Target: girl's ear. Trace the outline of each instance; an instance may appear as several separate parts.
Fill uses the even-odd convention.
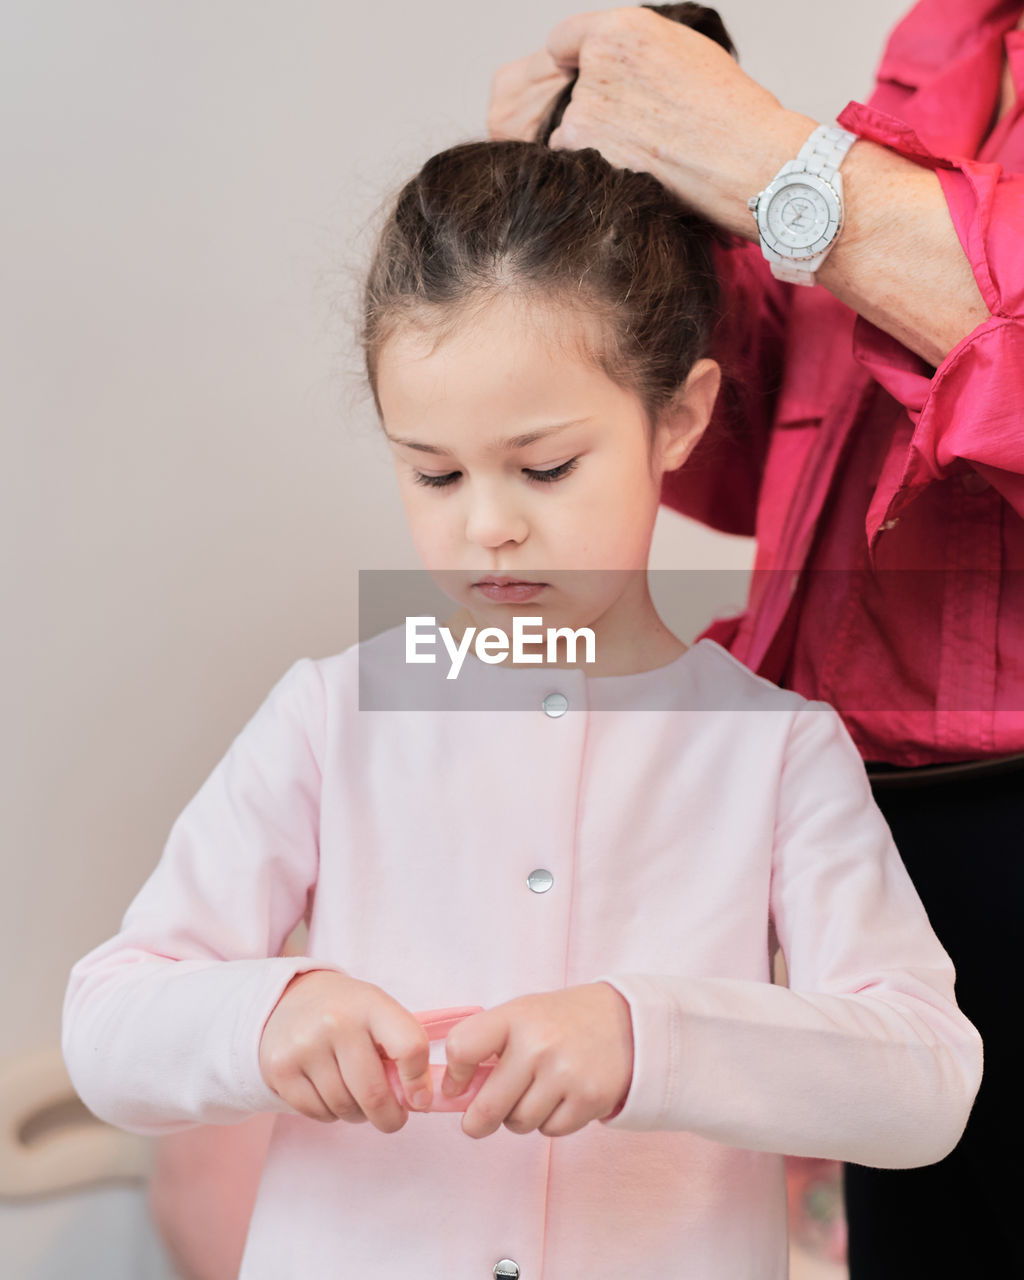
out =
[[[710,420],[721,382],[721,369],[716,361],[704,357],[695,363],[686,380],[659,415],[656,436],[660,449],[661,471],[673,471],[681,466],[698,442]]]

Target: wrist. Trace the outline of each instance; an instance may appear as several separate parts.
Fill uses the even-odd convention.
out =
[[[749,199],[767,186],[786,163],[793,160],[819,123],[811,117],[779,107],[772,115],[764,117],[759,127],[748,130],[742,145],[734,149],[728,171],[723,171],[721,184],[712,190],[713,207],[707,212],[720,227],[752,242],[759,242],[758,229],[748,206]],[[714,184],[714,174],[708,180]]]

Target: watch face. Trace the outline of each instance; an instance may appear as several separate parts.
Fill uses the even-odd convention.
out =
[[[835,236],[839,219],[839,204],[834,192],[823,180],[809,175],[798,175],[780,184],[773,193],[769,187],[767,207],[759,223],[763,239],[781,256],[796,260],[813,256],[826,247]]]

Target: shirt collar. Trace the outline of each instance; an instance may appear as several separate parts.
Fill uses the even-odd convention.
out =
[[[1021,0],[949,0],[921,0],[892,30],[877,72],[878,78],[891,80],[911,88],[921,88],[933,77],[945,74],[961,61],[970,61],[979,49],[996,42],[1001,51],[1001,38],[1015,26],[1024,8]]]
[[[1024,58],[1019,47],[1021,33],[1013,30],[1024,8],[1020,0],[990,0],[986,3],[965,4],[962,0],[922,0],[894,31],[878,69],[878,81],[904,86],[913,92],[899,104],[898,113],[937,154],[975,156],[988,133],[999,94],[1004,47],[1010,59],[1019,94],[1024,93]]]

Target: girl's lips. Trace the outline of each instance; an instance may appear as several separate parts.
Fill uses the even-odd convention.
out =
[[[472,585],[489,600],[496,602],[523,602],[533,599],[546,587],[546,583],[528,582],[511,579],[484,579]]]

